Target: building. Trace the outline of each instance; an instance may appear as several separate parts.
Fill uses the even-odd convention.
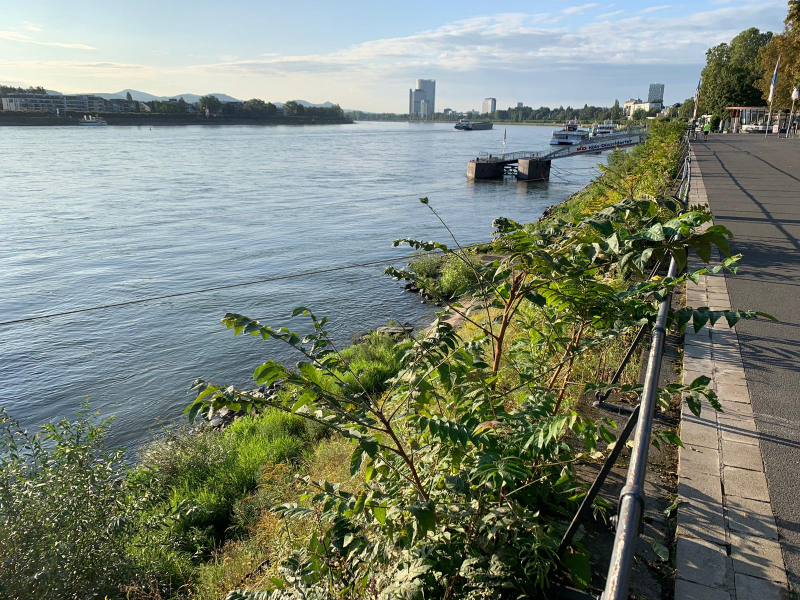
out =
[[[496,98],[484,98],[482,105],[482,114],[493,114],[496,110]]]
[[[649,87],[648,98],[648,102],[652,103],[656,103],[663,104],[664,98],[664,93],[665,85],[660,83],[651,83]]]
[[[522,109],[524,105],[523,102],[517,102],[516,107],[518,109]]]
[[[107,109],[111,112],[134,112],[136,107],[136,102],[120,98],[113,98],[107,101]]]
[[[45,111],[56,112],[67,109],[65,97],[61,95],[41,94],[11,94],[2,98],[2,109],[9,111]]]
[[[409,89],[409,118],[432,119],[435,113],[435,96],[436,80],[418,79],[416,82],[416,89]]]
[[[655,102],[643,101],[640,99],[633,99],[626,102],[623,107],[623,111],[624,115],[627,119],[631,119],[636,111],[640,109],[649,112],[654,109],[660,111],[663,107],[662,102]]]
[[[90,95],[65,95],[66,110],[70,111],[96,113],[108,111],[108,101],[101,97]]]

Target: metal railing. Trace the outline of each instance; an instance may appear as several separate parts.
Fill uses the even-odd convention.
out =
[[[645,499],[644,487],[648,456],[653,427],[666,330],[667,319],[672,296],[671,293],[660,302],[657,319],[653,327],[646,373],[638,411],[638,424],[625,484],[620,495],[615,539],[602,600],[628,600],[630,580],[636,543],[640,531]],[[679,196],[684,206],[688,206],[691,178],[691,158],[687,150]],[[672,258],[666,275],[673,278],[677,273],[677,262]]]
[[[597,405],[602,408],[630,414],[613,448],[587,493],[563,537],[558,550],[559,556],[565,551],[609,474],[639,419],[643,415],[637,431],[625,486],[621,492],[617,519],[617,531],[603,600],[622,600],[627,599],[634,550],[644,506],[644,479],[657,398],[657,389],[666,330],[666,321],[671,299],[671,294],[661,302],[657,319],[652,331],[649,355],[644,385],[639,404],[633,408],[606,403],[610,392],[597,394]],[[688,136],[682,141],[682,151],[685,155],[677,195],[683,206],[681,213],[688,208],[691,174]],[[617,383],[648,328],[643,326],[638,332],[619,367],[611,378],[610,385]],[[677,266],[673,258],[669,266],[667,276],[674,277],[677,272]],[[653,268],[650,279],[656,275],[662,265],[659,261]]]
[[[489,162],[500,162],[515,161],[520,159],[537,158],[544,154],[540,151],[519,151],[509,153],[491,154],[487,152],[480,152],[478,157],[480,161]]]

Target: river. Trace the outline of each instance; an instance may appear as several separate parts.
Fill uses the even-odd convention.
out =
[[[599,156],[578,156],[555,162],[550,182],[467,181],[466,163],[481,151],[502,152],[503,132],[507,129],[508,151],[546,149],[551,127],[497,126],[493,131],[457,132],[449,124],[361,123],[340,126],[43,127],[0,127],[0,226],[0,323],[404,256],[409,248],[391,248],[392,240],[406,236],[448,241],[447,232],[417,198],[426,195],[463,244],[488,240],[494,217],[529,221],[589,183]],[[226,311],[242,313],[272,325],[300,326],[300,318],[290,319],[292,308],[302,305],[331,320],[335,337],[342,342],[392,319],[417,322],[432,317],[434,307],[403,291],[401,284],[382,275],[383,266],[377,265],[214,290],[102,309],[0,325],[0,406],[29,426],[73,416],[85,396],[102,415],[115,415],[112,442],[133,448],[161,423],[180,418],[191,397],[186,391],[197,376],[244,386],[255,367],[268,358],[290,362],[298,359],[277,343],[235,337],[219,323]]]

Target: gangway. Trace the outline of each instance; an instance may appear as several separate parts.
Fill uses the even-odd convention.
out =
[[[635,145],[644,140],[647,134],[639,128],[631,128],[626,131],[616,133],[611,136],[598,136],[591,138],[580,144],[559,146],[551,150],[537,151],[522,151],[495,155],[482,151],[476,159],[469,161],[466,176],[471,179],[489,179],[500,178],[507,173],[515,174],[518,179],[529,180],[549,180],[551,160],[588,153],[595,153],[611,149]]]

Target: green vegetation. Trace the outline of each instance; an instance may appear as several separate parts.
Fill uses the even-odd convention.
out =
[[[235,589],[265,591],[273,598],[369,598],[390,594],[409,598],[528,597],[557,580],[586,588],[591,582],[587,550],[577,541],[563,557],[554,552],[569,515],[585,494],[575,466],[602,458],[615,438],[610,420],[588,418],[580,408],[585,391],[600,389],[636,329],[655,318],[658,301],[688,277],[644,280],[653,261],[673,256],[684,265],[688,248],[708,261],[713,245],[727,255],[727,229],[716,226],[700,231],[711,215],[697,210],[678,216],[676,200],[665,195],[679,169],[682,125],[657,122],[645,147],[613,154],[599,179],[534,225],[498,218],[490,257],[432,242],[398,240],[426,254],[389,275],[425,286],[465,322],[459,330],[443,319],[411,341],[372,333],[352,347],[338,351],[327,333],[327,321],[300,307],[293,316],[310,318],[313,332],[303,336],[286,328],[274,329],[240,315],[227,315],[222,322],[237,334],[247,333],[292,346],[302,361],[291,368],[268,360],[254,370],[257,392],[198,380],[189,416],[225,408],[259,413],[241,418],[222,431],[170,427],[139,453],[135,466],[127,471],[119,453],[108,453],[102,445],[107,425],[87,418],[45,427],[37,437],[23,433],[4,414],[0,469],[0,591],[9,598],[173,598],[218,599]],[[670,313],[670,328],[699,327],[724,317],[731,323],[756,314],[683,309]],[[695,411],[702,396],[717,401],[701,380],[689,386],[669,386],[661,397],[686,392]],[[617,387],[625,393],[636,390],[637,372],[631,367]],[[735,270],[737,256],[713,268]],[[594,514],[603,519],[606,507],[599,501]],[[257,597],[249,592],[235,592],[229,598]]]
[[[762,94],[764,99],[768,98],[771,80],[778,57],[781,56],[781,66],[775,91],[774,104],[775,108],[787,110],[792,106],[791,93],[795,87],[800,87],[800,0],[790,0],[784,30],[781,34],[774,35],[769,43],[762,47],[759,52],[760,71],[761,75],[760,80],[755,83]]]
[[[684,130],[679,124],[665,124],[655,130],[648,147],[627,173],[608,168],[602,209],[569,222],[553,217],[539,226],[527,227],[507,219],[497,219],[495,244],[505,249],[502,259],[478,262],[442,243],[398,240],[425,253],[445,253],[445,260],[462,260],[476,276],[463,290],[473,296],[470,310],[451,302],[448,307],[469,323],[460,333],[443,319],[402,351],[400,372],[376,393],[363,386],[355,394],[349,381],[350,365],[332,345],[326,325],[305,307],[294,312],[309,317],[314,332],[303,337],[286,328],[275,329],[241,315],[229,314],[222,321],[235,335],[248,334],[290,345],[302,358],[296,371],[270,360],[255,368],[254,379],[263,386],[282,380],[290,392],[284,396],[265,395],[198,380],[190,414],[220,406],[269,406],[323,424],[353,443],[349,473],[358,483],[305,478],[301,499],[273,509],[288,526],[311,530],[284,560],[280,578],[245,587],[272,590],[272,598],[372,597],[377,594],[411,598],[500,597],[529,596],[559,577],[585,588],[591,580],[587,552],[578,542],[562,557],[554,554],[566,517],[585,494],[574,465],[600,456],[615,438],[609,421],[590,419],[575,409],[584,390],[602,388],[590,366],[644,323],[653,323],[659,301],[697,272],[673,278],[644,279],[652,261],[673,258],[685,267],[688,248],[708,262],[714,245],[727,255],[729,231],[719,225],[702,229],[711,214],[695,210],[678,215],[679,203],[667,196],[641,198],[637,190],[672,180],[681,153],[670,145]],[[681,331],[691,322],[696,330],[723,317],[731,324],[757,313],[684,308],[671,311],[669,327]],[[670,385],[660,393],[666,403],[674,393],[686,392],[692,411],[699,412],[701,396],[718,408],[716,397],[702,378],[688,386]],[[386,269],[390,275],[422,285],[438,268],[432,261],[416,261],[418,272]],[[735,270],[738,256],[712,268]],[[632,391],[638,387],[628,382],[617,389]],[[230,597],[261,597],[243,592]]]
[[[0,594],[3,598],[24,599],[102,598],[106,595],[118,596],[120,585],[145,577],[156,569],[146,552],[142,552],[137,540],[147,538],[148,522],[140,518],[143,508],[148,503],[147,492],[126,481],[121,451],[107,452],[104,441],[109,421],[98,422],[85,410],[75,423],[64,421],[43,427],[38,434],[30,434],[0,410],[0,569]]]
[[[727,114],[725,110],[726,106],[762,106],[765,101],[757,83],[762,76],[762,67],[758,58],[760,49],[767,45],[773,36],[771,32],[761,32],[756,28],[749,28],[733,38],[730,43],[722,43],[709,49],[706,54],[707,62],[702,72],[701,105],[704,112],[722,117]]]
[[[474,251],[464,250],[457,253],[435,256],[428,255],[415,258],[409,262],[409,269],[416,275],[415,284],[426,293],[437,297],[449,299],[461,296],[468,287],[477,281],[477,277],[475,268],[479,261]]]

